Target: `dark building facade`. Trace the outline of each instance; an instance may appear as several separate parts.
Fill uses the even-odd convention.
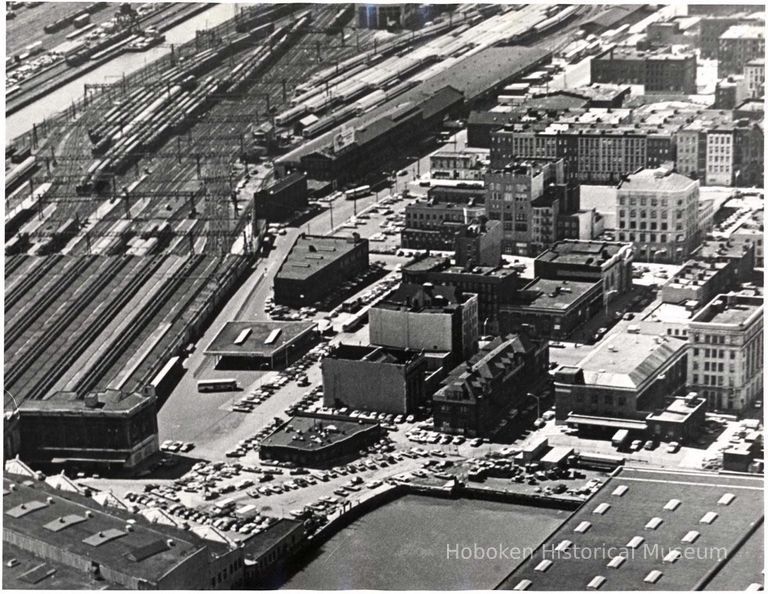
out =
[[[515,292],[527,282],[519,277],[519,273],[509,268],[476,266],[470,267],[452,266],[448,258],[429,256],[419,259],[403,268],[402,273],[404,282],[422,284],[427,282],[455,287],[463,293],[475,293],[478,297],[478,315],[482,334],[496,331],[498,323],[499,306],[511,300]]]
[[[444,385],[433,396],[433,413],[435,430],[469,436],[480,436],[490,434],[511,409],[527,401],[528,391],[548,373],[548,344],[544,341],[533,341],[522,335],[510,335],[503,338],[498,337],[484,347],[471,359],[455,368],[444,381]]]
[[[277,273],[274,282],[275,303],[293,306],[303,306],[311,304],[321,298],[333,288],[368,268],[369,264],[368,240],[360,238],[356,233],[350,238],[319,236],[302,234],[297,239]]]
[[[513,303],[502,306],[500,316],[502,332],[527,332],[539,338],[555,340],[564,340],[602,309],[602,285],[600,281],[585,282],[562,280],[536,279],[518,292]]]
[[[262,189],[254,194],[254,214],[256,218],[274,221],[286,219],[295,211],[307,208],[307,176],[300,172],[294,172],[285,177],[274,180],[270,185]]]
[[[645,86],[646,92],[676,92],[690,94],[696,94],[696,76],[697,64],[695,54],[691,52],[674,54],[667,50],[647,51],[630,48],[624,49],[612,48],[594,57],[591,62],[591,80],[598,83],[641,84]]]
[[[101,471],[132,471],[159,451],[155,398],[137,393],[126,394],[115,389],[100,393],[89,393],[81,400],[76,393],[60,392],[46,400],[26,400],[20,407],[21,458],[32,466],[79,468]]]

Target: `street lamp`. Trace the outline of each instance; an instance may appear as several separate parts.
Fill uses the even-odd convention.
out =
[[[604,297],[605,310],[605,314],[606,322],[608,319],[608,314],[609,316],[608,307],[610,298],[615,295],[618,294],[618,290],[611,290],[607,292],[606,293]]]
[[[540,399],[541,397],[529,392],[528,394],[527,392],[527,397],[536,399],[537,409],[537,419],[541,418],[540,407]]]

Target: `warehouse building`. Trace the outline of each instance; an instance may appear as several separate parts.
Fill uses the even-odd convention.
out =
[[[219,333],[205,350],[204,355],[216,358],[216,369],[278,369],[286,367],[292,362],[303,356],[306,352],[317,340],[317,326],[315,322],[243,321],[232,321],[226,323]]]
[[[331,408],[343,408],[398,414],[410,414],[423,404],[425,396],[424,384],[427,367],[424,354],[418,351],[375,346],[363,346],[340,344],[322,360],[323,390],[324,406]]]
[[[604,483],[598,492],[555,531],[501,584],[500,589],[541,591],[584,590],[625,591],[636,590],[679,591],[704,590],[760,590],[763,583],[763,507],[764,487],[762,478],[677,469],[673,472],[651,468],[623,467]]]
[[[697,246],[698,230],[699,182],[664,168],[641,170],[627,176],[617,186],[617,228],[619,241],[631,241],[640,260],[651,262],[682,263]]]
[[[42,589],[65,588],[94,589],[164,590],[227,589],[245,586],[243,549],[231,543],[204,540],[191,531],[178,529],[162,524],[150,524],[140,516],[112,507],[103,507],[88,497],[55,489],[43,481],[7,474],[3,481],[3,586],[7,588]]]
[[[103,392],[93,392],[80,399],[75,392],[57,392],[47,400],[25,400],[19,408],[21,458],[32,466],[44,468],[56,467],[77,468],[103,473],[114,472],[133,472],[159,451],[156,398],[138,393],[125,393],[118,390],[108,390]]]
[[[334,287],[368,269],[369,263],[368,240],[362,238],[356,233],[349,238],[312,235],[302,233],[296,240],[277,273],[274,282],[274,299],[277,304],[300,307],[309,305],[320,299]]]
[[[612,47],[596,56],[590,61],[591,81],[599,83],[628,84],[644,85],[646,93],[659,92],[693,94],[697,93],[696,84],[697,61],[695,52],[673,52],[669,47],[656,50],[641,50],[630,47]]]

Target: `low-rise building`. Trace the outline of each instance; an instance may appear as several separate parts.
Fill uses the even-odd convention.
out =
[[[403,283],[369,309],[369,339],[371,344],[386,347],[419,351],[451,353],[454,363],[469,358],[477,349],[477,342],[479,338],[478,299],[475,294],[461,292],[454,287],[426,283],[422,285]]]
[[[478,316],[482,334],[496,332],[498,327],[499,306],[511,300],[515,292],[530,281],[521,278],[518,271],[509,268],[484,266],[453,266],[448,258],[435,256],[419,257],[413,262],[403,267],[402,272],[403,281],[409,283],[423,284],[427,282],[437,285],[453,286],[462,293],[472,293],[478,296]]]
[[[352,409],[400,414],[410,414],[423,404],[425,397],[424,383],[427,366],[424,356],[420,351],[406,350],[376,346],[364,346],[340,344],[322,360],[323,398],[325,406],[332,408],[348,407]]]
[[[684,397],[676,397],[662,410],[650,414],[645,418],[648,426],[648,433],[657,441],[685,443],[691,443],[699,436],[701,429],[705,422],[705,413],[708,405],[704,398],[699,398],[696,393],[691,393]]]
[[[754,256],[755,260],[755,267],[760,268],[764,268],[764,209],[760,209],[751,212],[749,217],[745,220],[731,233],[730,238],[731,241],[738,244],[750,244],[754,246],[755,252]]]
[[[610,432],[625,428],[645,431],[647,415],[662,407],[665,399],[682,389],[686,382],[686,341],[667,336],[657,336],[638,333],[617,332],[610,335],[600,343],[576,366],[561,366],[555,373],[556,418],[582,428]]]
[[[696,94],[696,74],[697,68],[696,53],[689,51],[677,52],[668,47],[655,50],[641,50],[631,47],[618,46],[611,48],[591,59],[591,81],[599,83],[634,84],[644,85],[646,92],[656,92]]]
[[[476,149],[469,149],[462,151],[439,150],[430,156],[430,177],[436,179],[467,180],[483,180],[485,167],[484,163],[487,158],[487,151],[480,151]]]
[[[706,398],[710,409],[739,413],[750,407],[763,395],[763,297],[730,294],[717,296],[689,321],[688,386]]]
[[[663,303],[687,304],[694,308],[700,307],[711,300],[717,294],[737,288],[739,284],[750,279],[754,265],[754,246],[746,243],[739,243],[729,240],[718,241],[714,240],[707,240],[693,253],[693,259],[687,261],[662,287],[661,298]]]
[[[698,234],[698,214],[699,182],[664,168],[654,169],[645,169],[629,175],[617,186],[617,228],[619,240],[632,242],[640,259],[651,262],[681,263],[688,257],[695,247]]]
[[[504,338],[496,337],[467,362],[460,365],[450,372],[443,385],[432,397],[435,430],[448,433],[455,433],[470,436],[486,435],[493,431],[512,408],[521,404],[528,398],[528,391],[547,375],[548,367],[548,347],[546,341],[534,341],[523,335],[510,335]]]
[[[534,336],[554,340],[563,340],[599,312],[602,306],[602,283],[598,281],[578,281],[543,279],[536,279],[515,294],[514,302],[501,307],[500,316],[501,328],[503,332],[516,332],[527,331]]]
[[[536,277],[557,280],[590,281],[602,281],[603,299],[610,299],[610,294],[621,294],[632,290],[632,264],[634,255],[631,244],[596,240],[590,241],[562,240],[537,257],[534,262],[534,273]]]
[[[287,218],[294,212],[307,207],[308,202],[307,175],[301,172],[294,172],[285,177],[273,180],[269,185],[254,193],[254,217],[274,221],[283,220]]]
[[[354,422],[333,418],[332,419],[307,416],[294,416],[268,436],[261,442],[259,455],[262,460],[289,462],[301,466],[315,468],[327,467],[358,457],[360,451],[369,447],[382,437],[383,431],[378,423],[360,421]]]
[[[235,542],[205,540],[190,530],[184,530],[160,523],[151,524],[139,515],[114,507],[103,507],[89,497],[53,488],[44,481],[7,474],[3,480],[3,555],[10,548],[17,552],[14,562],[4,563],[3,586],[7,588],[27,588],[42,589],[64,587],[83,589],[173,590],[230,589],[246,586],[243,551]]]
[[[80,468],[101,473],[134,471],[159,451],[156,398],[138,393],[127,393],[117,390],[87,393],[83,399],[73,392],[58,392],[46,400],[25,400],[20,406],[20,446],[21,458],[35,467],[47,468],[64,467],[68,469]]]
[[[355,233],[352,237],[335,237],[301,234],[296,240],[277,273],[274,282],[274,295],[275,303],[293,306],[302,306],[309,305],[320,299],[334,287],[366,270],[369,264],[368,241]]]

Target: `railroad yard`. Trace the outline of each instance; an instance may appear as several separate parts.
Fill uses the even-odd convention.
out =
[[[578,28],[607,9],[597,5],[458,5],[416,28],[358,26],[357,4],[258,4],[233,6],[232,19],[202,31],[136,72],[84,87],[81,99],[8,142],[6,154],[5,392],[19,411],[62,399],[98,408],[105,393],[137,396],[151,403],[153,451],[130,466],[117,457],[142,449],[99,444],[93,458],[75,457],[88,448],[60,447],[67,471],[77,488],[115,498],[128,512],[238,548],[283,523],[298,520],[320,542],[345,522],[344,515],[406,493],[495,500],[553,508],[557,526],[608,482],[615,461],[690,471],[714,467],[749,424],[708,412],[706,436],[673,449],[646,447],[630,454],[604,439],[585,438],[555,419],[553,369],[578,363],[603,340],[653,320],[663,306],[658,288],[681,267],[652,262],[635,276],[634,289],[597,308],[568,340],[549,341],[545,370],[522,392],[527,395],[483,432],[453,434],[439,427],[433,401],[409,402],[403,415],[324,399],[336,379],[326,379],[326,360],[362,363],[338,354],[345,347],[376,351],[395,350],[371,339],[379,301],[403,283],[432,292],[433,281],[403,280],[425,256],[451,258],[453,250],[405,248],[406,213],[433,206],[427,188],[485,190],[483,178],[436,179],[432,160],[472,151],[489,171],[491,150],[471,144],[466,118],[471,109],[497,110],[497,93],[532,73],[551,73],[539,90],[563,95],[590,82],[591,53],[564,61],[564,48],[586,36]],[[278,276],[302,240],[317,238],[294,267],[310,269],[313,261],[365,241],[365,265],[337,283],[326,261],[325,293],[300,305],[278,299]],[[14,7],[16,35],[7,52],[17,54],[44,38],[47,45],[70,42],[70,20],[89,12],[94,28],[123,9],[72,2],[49,13],[52,23],[33,23],[34,7]],[[127,16],[132,37],[203,11],[156,3]],[[526,283],[539,280],[532,255],[499,254],[486,282],[512,274]],[[265,195],[293,176],[303,177],[301,208],[284,205],[280,216],[264,215]],[[374,144],[370,154],[344,162],[349,145],[389,124],[408,140],[397,145]],[[339,444],[325,434],[340,433],[350,450],[332,459],[292,458],[284,450],[311,451]],[[650,8],[606,35],[629,36],[673,11]],[[532,461],[552,446],[563,458],[551,466]],[[263,448],[281,431],[283,452],[270,459]],[[69,62],[65,56],[47,74],[55,87]],[[258,354],[234,352],[257,334]],[[308,339],[294,342],[285,335],[304,323]],[[486,275],[470,256],[460,273]],[[373,428],[376,436],[357,446],[355,435]],[[112,46],[99,60],[108,63],[120,54]],[[135,418],[126,414],[125,433],[136,432]],[[424,358],[425,349],[409,345],[400,349]],[[489,318],[479,318],[486,344]],[[338,156],[338,169],[322,169]]]

